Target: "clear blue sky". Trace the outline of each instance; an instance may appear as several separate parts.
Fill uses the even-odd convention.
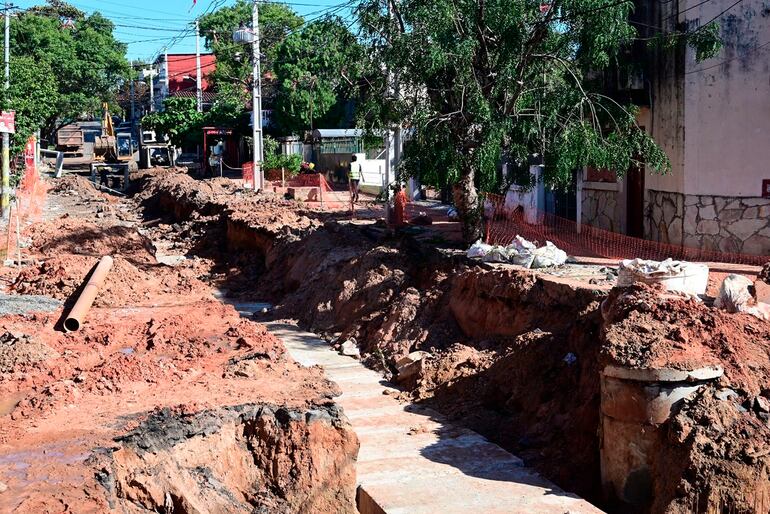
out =
[[[192,31],[188,31],[186,37],[180,38],[196,17],[211,10],[214,6],[222,4],[227,5],[233,4],[235,0],[199,0],[193,8],[193,0],[66,0],[71,4],[88,13],[98,10],[116,24],[115,34],[119,40],[128,44],[128,58],[134,60],[148,60],[158,54],[164,46],[175,41],[169,52],[182,53],[195,51],[195,39]],[[316,17],[319,11],[353,3],[345,0],[287,0],[282,2],[289,5],[301,15],[306,15],[310,18]],[[16,0],[15,5],[22,8],[43,4],[45,0]],[[345,7],[337,13],[344,17],[349,15],[350,9]]]

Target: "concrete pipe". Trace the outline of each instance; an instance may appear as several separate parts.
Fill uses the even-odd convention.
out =
[[[73,332],[79,330],[95,299],[104,282],[106,277],[113,265],[113,259],[109,256],[104,256],[98,264],[70,312],[64,322],[64,328],[66,332]]]
[[[646,512],[653,501],[655,459],[665,441],[661,425],[670,419],[684,399],[693,395],[706,384],[723,376],[722,367],[705,367],[690,371],[670,369],[632,369],[609,365],[601,373],[601,472],[604,491],[609,503],[625,512]]]

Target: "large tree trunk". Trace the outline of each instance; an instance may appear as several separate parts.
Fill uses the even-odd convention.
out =
[[[462,235],[465,242],[470,244],[481,238],[483,233],[482,221],[482,209],[479,201],[479,197],[475,185],[475,171],[472,166],[466,166],[459,183],[455,185],[453,193],[454,197],[455,205],[460,215],[462,226]]]

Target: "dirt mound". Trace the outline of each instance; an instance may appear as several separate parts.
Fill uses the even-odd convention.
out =
[[[242,405],[234,408],[188,412],[186,408],[174,409],[165,408],[151,415],[133,431],[116,439],[121,446],[113,455],[112,478],[122,502],[141,506],[152,511],[165,511],[170,499],[173,505],[195,505],[198,512],[354,513],[355,461],[351,456],[357,452],[358,444],[355,434],[339,421],[340,414],[335,407],[313,405],[311,409],[288,409],[271,405]]]
[[[168,273],[168,268],[162,265],[146,266],[138,266],[121,256],[115,256],[113,266],[94,303],[98,307],[114,307],[152,305],[180,301],[168,297],[169,294],[179,295],[190,301],[206,298],[210,295],[205,285],[194,277],[186,274]],[[25,268],[20,272],[11,286],[12,290],[19,294],[43,295],[61,300],[72,300],[74,296],[99,260],[98,258],[78,255],[65,255],[47,260],[36,266]]]
[[[146,211],[155,214],[171,214],[179,221],[203,217],[223,216],[229,246],[236,249],[257,250],[265,256],[278,239],[294,239],[321,225],[322,214],[304,211],[298,202],[282,199],[271,193],[259,194],[241,189],[233,181],[221,178],[198,180],[186,174],[180,173],[160,172],[143,175],[143,190],[134,197],[144,206]]]
[[[32,240],[32,249],[43,256],[60,255],[65,253],[90,256],[119,255],[136,264],[155,264],[154,250],[150,241],[144,237],[133,227],[121,224],[100,223],[64,216],[58,219],[34,225],[30,228],[28,233]]]
[[[770,484],[767,473],[770,463],[770,427],[768,423],[770,400],[764,397],[741,397],[730,390],[707,387],[696,397],[686,400],[678,413],[668,425],[667,444],[657,457],[659,464],[657,484],[661,485],[651,512],[664,512],[672,514],[689,514],[695,512],[729,512],[764,513],[770,511]]]
[[[198,180],[188,175],[185,170],[148,170],[138,179],[141,184],[141,191],[135,195],[134,200],[146,208],[153,209],[169,209],[180,219],[186,219],[194,212],[200,215],[206,216],[219,213],[226,208],[228,200],[238,192],[237,184],[231,180],[218,178],[207,180]]]
[[[320,226],[320,222],[302,213],[296,201],[283,199],[273,195],[252,195],[243,198],[233,204],[231,203],[225,214],[228,220],[238,223],[243,223],[248,227],[278,235],[292,233],[298,234],[308,229]]]
[[[103,193],[96,189],[91,181],[85,177],[73,174],[67,174],[60,178],[52,180],[53,184],[49,192],[56,194],[60,194],[76,196],[87,202],[109,202],[113,203],[117,201],[114,197]]]
[[[605,323],[603,334],[605,342],[602,353],[607,362],[633,368],[653,368],[696,369],[703,366],[718,364],[724,366],[726,379],[734,386],[757,395],[770,384],[770,323],[746,314],[731,314],[691,299],[667,298],[652,288],[640,285],[631,288],[614,290],[604,309]]]
[[[11,373],[20,368],[30,366],[42,361],[49,359],[57,358],[59,354],[51,348],[27,335],[5,332],[0,337],[0,373]]]

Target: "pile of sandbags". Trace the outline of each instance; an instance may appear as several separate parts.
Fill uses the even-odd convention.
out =
[[[484,262],[513,264],[528,268],[545,268],[563,265],[567,259],[567,254],[551,242],[547,241],[545,246],[539,248],[533,243],[517,235],[513,242],[509,246],[491,245],[485,244],[479,240],[471,246],[467,252],[469,258],[482,260]]]
[[[635,283],[656,284],[663,285],[668,291],[679,292],[696,296],[705,294],[707,288],[709,273],[709,269],[706,265],[674,260],[670,258],[663,261],[658,261],[639,259],[622,260],[618,269],[618,278],[617,285],[621,287],[629,286]]]

